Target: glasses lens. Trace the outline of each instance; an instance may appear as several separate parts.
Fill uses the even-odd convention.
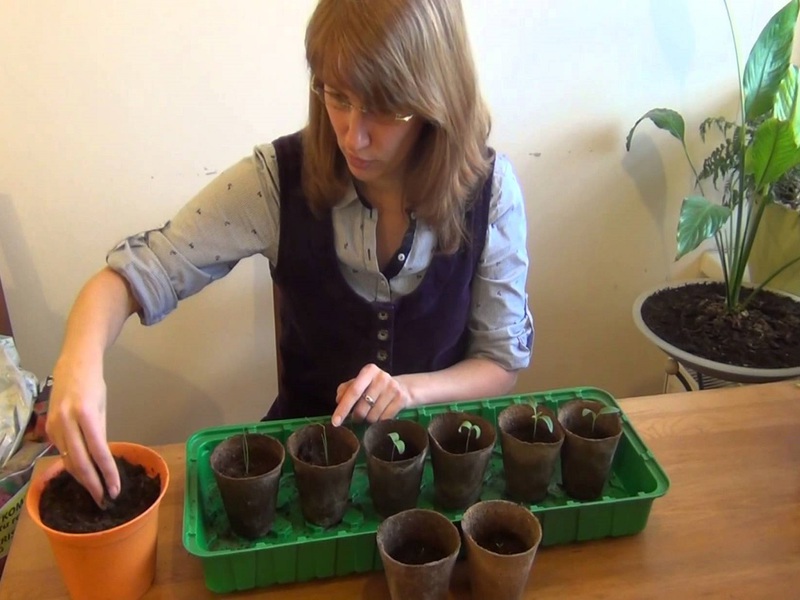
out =
[[[313,75],[311,81],[311,89],[325,105],[330,110],[338,112],[348,112],[353,109],[360,110],[366,117],[377,123],[386,125],[391,124],[397,124],[409,121],[413,115],[409,114],[398,114],[393,112],[381,111],[373,111],[369,109],[354,106],[345,95],[334,90],[326,89],[323,83],[317,80]]]

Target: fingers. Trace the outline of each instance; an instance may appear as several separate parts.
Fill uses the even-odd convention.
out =
[[[114,498],[119,494],[120,486],[119,473],[106,441],[105,411],[104,393],[94,397],[100,399],[94,402],[90,400],[82,401],[73,395],[61,393],[57,388],[57,380],[51,397],[53,401],[49,410],[46,426],[47,434],[60,451],[66,470],[73,475],[78,482],[86,488],[98,506],[104,506],[105,486],[109,497]]]
[[[372,422],[383,419],[390,419],[408,405],[408,394],[404,387],[393,377],[373,364],[364,367],[360,372],[357,377],[340,385],[337,390],[337,407],[332,417],[333,426],[339,426],[349,414],[357,422],[365,421]]]

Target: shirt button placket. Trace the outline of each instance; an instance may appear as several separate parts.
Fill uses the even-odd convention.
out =
[[[391,349],[392,345],[391,338],[391,332],[393,325],[393,315],[391,311],[383,309],[379,309],[376,314],[377,320],[377,333],[376,331],[377,344],[376,359],[379,367],[388,372],[391,372]]]

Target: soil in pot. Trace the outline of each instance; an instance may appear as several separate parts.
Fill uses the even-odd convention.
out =
[[[315,423],[306,425],[292,433],[287,440],[286,449],[290,454],[295,474],[295,480],[303,516],[309,523],[326,528],[338,524],[342,519],[349,503],[349,492],[357,455],[361,445],[354,433],[345,427],[335,427],[329,423]]]
[[[132,464],[127,459],[115,456],[114,459],[119,470],[121,486],[120,494],[114,500],[106,495],[105,508],[100,508],[81,484],[68,471],[62,471],[44,486],[39,506],[39,511],[42,522],[53,529],[68,533],[87,533],[107,530],[132,520],[153,505],[161,493],[161,481],[159,475],[149,476],[141,465]]]
[[[449,584],[455,562],[461,546],[460,534],[454,524],[441,514],[430,510],[413,509],[400,512],[384,520],[378,527],[376,539],[392,600],[443,600],[448,597]]]
[[[614,456],[622,431],[622,423],[619,413],[609,414],[598,414],[606,405],[596,401],[575,399],[562,404],[558,411],[558,419],[565,431],[565,437],[561,452],[561,466],[563,487],[568,495],[579,500],[592,500],[600,497],[610,474]],[[583,414],[586,410],[598,415],[595,420],[591,414]]]
[[[274,523],[278,491],[285,452],[281,442],[274,437],[262,434],[240,434],[229,437],[216,446],[210,457],[210,463],[232,530],[237,534],[250,540],[266,535]]]
[[[522,598],[535,555],[542,538],[542,530],[537,518],[526,508],[518,504],[502,500],[494,500],[476,503],[464,513],[461,524],[464,535],[472,594],[473,599],[514,600]]]
[[[445,509],[459,509],[467,507],[479,499],[482,489],[484,479],[496,440],[496,432],[494,426],[488,421],[474,414],[455,412],[447,412],[434,417],[428,427],[431,451],[431,460],[434,478],[434,494],[436,504]]]
[[[547,496],[549,485],[554,473],[564,438],[564,433],[553,411],[543,406],[533,407],[527,404],[510,405],[498,415],[498,426],[500,430],[503,462],[507,493],[510,498],[516,501],[531,503],[539,502]]]
[[[425,428],[418,423],[407,420],[377,421],[368,427],[363,438],[370,492],[376,512],[384,518],[401,511],[415,507],[418,499],[425,460],[428,450],[428,434]]]
[[[800,366],[800,303],[789,297],[763,290],[757,294],[743,313],[729,314],[725,306],[724,284],[717,282],[688,284],[658,291],[644,301],[641,310],[642,319],[649,328],[662,339],[687,352],[710,360],[737,366],[767,369],[774,368],[788,368]],[[745,287],[741,292],[743,301],[752,291]]]

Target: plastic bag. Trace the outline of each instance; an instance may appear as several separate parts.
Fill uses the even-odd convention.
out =
[[[26,428],[32,412],[34,401],[37,395],[38,382],[36,376],[20,368],[19,357],[12,338],[5,336],[0,336],[0,468],[2,468],[19,447],[25,433]]]

